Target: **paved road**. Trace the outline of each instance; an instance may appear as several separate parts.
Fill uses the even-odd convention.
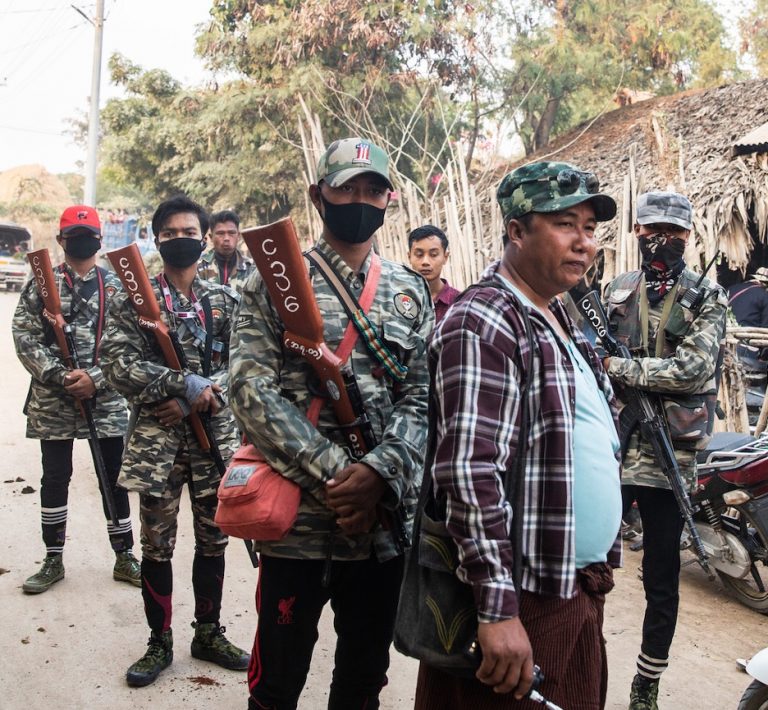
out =
[[[39,536],[39,450],[36,442],[25,440],[22,410],[28,379],[13,353],[9,322],[18,296],[0,291],[0,360],[3,364],[0,421],[0,567],[8,571],[0,576],[0,710],[89,709],[107,707],[113,710],[153,710],[246,708],[245,677],[190,658],[187,648],[192,635],[193,602],[190,587],[192,540],[188,507],[183,508],[175,566],[174,627],[176,646],[174,663],[151,688],[131,690],[122,681],[126,667],[142,654],[147,637],[139,589],[111,581],[112,560],[87,447],[83,441],[76,446],[76,471],[71,488],[70,513],[65,559],[67,577],[44,595],[26,596],[20,590],[23,579],[35,570],[44,553]],[[768,643],[768,620],[729,599],[718,583],[709,583],[695,567],[683,571],[683,599],[671,666],[661,684],[661,710],[733,710],[750,678],[735,669],[734,658],[751,654]],[[640,554],[628,552],[625,568],[617,573],[617,587],[608,597],[606,625],[610,672],[608,710],[622,710],[627,707],[628,688],[633,672],[643,608],[642,588],[636,574]],[[223,617],[230,639],[250,647],[255,627],[254,596],[256,577],[238,540],[228,550]],[[308,682],[299,707],[305,710],[324,710],[334,644],[330,615],[325,615]],[[399,710],[411,707],[417,664],[393,651],[389,685],[382,694],[382,710]],[[136,501],[132,499],[134,526],[137,530]],[[26,485],[36,489],[32,494],[21,492]]]

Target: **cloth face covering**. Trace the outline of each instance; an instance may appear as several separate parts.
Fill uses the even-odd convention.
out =
[[[88,259],[98,252],[102,243],[99,238],[91,235],[78,235],[65,238],[61,240],[62,246],[66,254],[76,259]]]
[[[186,237],[181,237],[160,243],[158,248],[164,262],[173,267],[178,268],[185,268],[190,266],[198,261],[203,249],[203,242],[197,239]]]
[[[383,223],[386,210],[366,203],[334,204],[329,202],[321,195],[324,208],[323,221],[334,236],[347,243],[355,244],[364,242],[370,238]]]
[[[663,234],[655,234],[639,238],[642,258],[642,263],[641,267],[646,279],[647,294],[649,303],[653,305],[659,302],[672,287],[683,270],[685,266],[683,255],[686,245],[684,239],[670,238]]]

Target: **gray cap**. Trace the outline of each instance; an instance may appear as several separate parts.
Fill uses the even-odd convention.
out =
[[[657,191],[645,193],[639,196],[637,206],[637,224],[644,225],[658,223],[673,224],[688,230],[692,229],[692,206],[688,198],[677,193]]]

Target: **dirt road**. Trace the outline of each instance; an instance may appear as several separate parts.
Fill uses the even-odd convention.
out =
[[[0,425],[0,601],[0,710],[89,709],[136,710],[214,710],[246,707],[245,677],[190,658],[189,652],[193,604],[190,585],[192,542],[189,510],[184,508],[174,563],[175,582],[174,607],[175,661],[150,688],[131,690],[122,680],[127,666],[143,653],[147,633],[139,589],[111,581],[112,558],[86,443],[76,445],[76,471],[70,491],[70,517],[65,555],[66,578],[42,596],[26,596],[20,591],[23,580],[34,571],[45,553],[39,535],[39,449],[36,442],[24,439],[24,418],[21,411],[29,379],[14,356],[9,323],[18,296],[2,292],[0,296],[0,360],[3,364]],[[734,710],[749,678],[735,668],[734,660],[768,645],[768,619],[733,602],[718,583],[709,583],[697,567],[683,569],[681,612],[669,670],[662,681],[660,699],[661,710]],[[617,572],[617,587],[608,597],[605,629],[609,655],[610,679],[607,709],[624,710],[636,658],[644,601],[637,573],[640,554],[627,552],[624,569]],[[223,618],[229,638],[246,647],[251,645],[256,621],[253,598],[257,578],[238,540],[228,547]],[[300,709],[322,710],[326,704],[334,642],[330,616],[326,614]],[[382,710],[404,710],[411,707],[417,664],[393,651],[390,682],[382,695]],[[134,527],[137,531],[136,501],[132,499]]]

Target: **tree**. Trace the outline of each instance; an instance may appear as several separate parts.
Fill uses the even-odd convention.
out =
[[[768,0],[755,0],[754,4],[749,13],[739,23],[742,44],[741,49],[742,53],[749,55],[754,62],[755,67],[760,76],[768,76]]]
[[[624,86],[665,94],[697,86],[711,86],[734,77],[736,72],[735,55],[725,47],[722,20],[706,0],[666,0],[660,1],[630,0],[620,3],[604,0],[541,0],[509,12],[509,20],[515,28],[516,39],[511,45],[509,55],[512,65],[506,72],[509,97],[523,96],[517,127],[528,154],[544,146],[553,134],[567,129],[603,110],[617,90]]]

